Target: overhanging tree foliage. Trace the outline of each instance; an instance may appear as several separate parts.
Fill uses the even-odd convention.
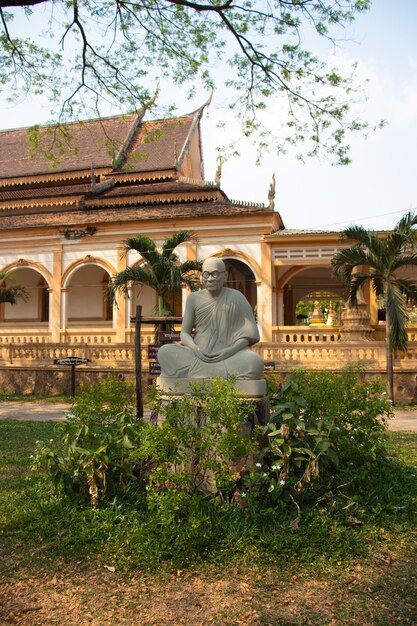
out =
[[[275,140],[279,152],[291,144],[302,144],[302,154],[315,155],[321,149],[333,155],[337,163],[349,162],[346,130],[364,130],[366,123],[351,115],[350,104],[354,98],[352,75],[345,76],[309,51],[303,43],[303,37],[337,40],[342,28],[351,22],[357,14],[369,8],[371,0],[245,0],[241,3],[230,0],[208,0],[204,2],[185,0],[103,1],[95,0],[0,0],[0,84],[10,89],[11,98],[20,99],[24,93],[46,94],[55,110],[55,120],[61,123],[87,114],[101,117],[104,103],[117,103],[119,110],[141,110],[153,101],[160,76],[168,76],[174,84],[187,86],[191,96],[197,83],[210,90],[217,86],[242,122],[243,135],[258,138],[258,153]],[[276,109],[287,111],[281,135],[272,138],[270,129],[263,126],[261,110],[276,99]],[[23,10],[29,17],[30,36],[19,34],[15,27],[16,18]],[[45,27],[36,33],[36,15],[50,6],[50,18],[42,14]]]
[[[356,225],[343,230],[344,237],[354,242],[350,248],[340,250],[332,259],[333,273],[338,277],[342,278],[347,285],[350,303],[357,306],[358,291],[366,284],[370,284],[376,295],[382,297],[386,308],[387,377],[390,397],[394,402],[393,367],[393,353],[397,350],[406,350],[408,337],[406,328],[408,320],[406,302],[417,302],[417,284],[405,276],[404,269],[417,266],[417,232],[414,227],[417,223],[417,217],[412,213],[407,213],[383,239],[377,233]]]

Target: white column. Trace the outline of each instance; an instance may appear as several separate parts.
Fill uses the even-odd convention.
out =
[[[62,289],[61,290],[61,328],[62,330],[66,330],[68,322],[68,288],[64,288]]]
[[[54,330],[54,322],[53,315],[54,311],[53,300],[53,290],[50,288],[48,288],[48,328],[51,333],[52,334]]]
[[[261,341],[266,342],[272,341],[272,298],[271,287],[269,283],[262,282],[262,283],[257,284],[257,304],[258,316],[261,327]]]

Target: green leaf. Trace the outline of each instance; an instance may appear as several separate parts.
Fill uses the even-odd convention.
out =
[[[268,433],[268,437],[276,437],[281,434],[280,430],[278,429],[276,429]],[[284,440],[285,439],[282,439],[282,443]]]
[[[123,447],[127,449],[133,449],[134,447],[134,446],[130,440],[127,434],[123,438]]]

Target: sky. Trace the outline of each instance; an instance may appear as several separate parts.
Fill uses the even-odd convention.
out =
[[[374,0],[370,11],[358,17],[346,33],[347,40],[342,43],[338,53],[340,62],[344,67],[357,60],[360,75],[367,78],[366,91],[367,99],[360,106],[359,113],[372,124],[384,118],[388,124],[382,129],[368,133],[366,139],[359,135],[350,138],[352,163],[347,166],[335,166],[323,159],[309,159],[303,164],[291,153],[279,157],[266,153],[259,167],[255,163],[255,151],[250,144],[242,147],[240,156],[225,162],[222,169],[222,188],[230,199],[268,204],[268,190],[274,173],[276,181],[275,209],[280,213],[286,228],[340,230],[355,223],[369,229],[383,230],[392,228],[406,212],[417,211],[417,32],[417,0]],[[206,180],[214,180],[217,163],[216,148],[222,143],[226,130],[217,129],[217,122],[229,119],[221,105],[220,95],[214,92],[210,106],[205,111],[202,122],[202,135]],[[38,123],[46,123],[50,116],[47,103],[25,99],[13,107],[0,100],[0,129],[23,127]],[[199,93],[192,102],[178,98],[177,104],[178,114],[184,114],[199,108],[210,94]],[[275,115],[272,108],[268,114]]]

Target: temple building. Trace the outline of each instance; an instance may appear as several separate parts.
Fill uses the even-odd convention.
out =
[[[89,359],[78,371],[80,380],[111,371],[130,377],[134,369],[133,318],[138,303],[144,315],[153,315],[157,296],[149,287],[130,285],[129,296],[113,306],[105,296],[109,279],[128,265],[141,264],[138,253],[124,253],[123,240],[141,233],[160,243],[179,230],[193,231],[197,239],[177,248],[181,260],[221,257],[228,268],[228,285],[242,291],[254,309],[262,340],[254,347],[267,363],[284,372],[295,367],[338,369],[349,363],[360,362],[370,374],[385,374],[385,351],[383,313],[370,293],[364,293],[363,303],[354,312],[342,306],[346,299],[345,287],[331,276],[331,259],[342,244],[339,232],[295,231],[286,229],[275,207],[275,181],[271,184],[266,205],[230,200],[222,190],[220,171],[214,181],[205,181],[200,123],[204,107],[190,114],[165,120],[145,121],[141,115],[127,115],[70,124],[63,129],[42,126],[36,133],[26,128],[0,131],[0,271],[7,271],[16,283],[25,287],[29,298],[16,304],[0,303],[0,382],[3,389],[45,393],[65,392],[69,370],[53,362],[68,355]],[[415,399],[417,357],[414,330],[410,327],[409,353],[395,361],[397,394],[409,401]],[[154,340],[151,325],[142,331],[143,367],[147,372],[147,345]],[[187,294],[185,288],[178,298],[173,313],[180,316]]]

